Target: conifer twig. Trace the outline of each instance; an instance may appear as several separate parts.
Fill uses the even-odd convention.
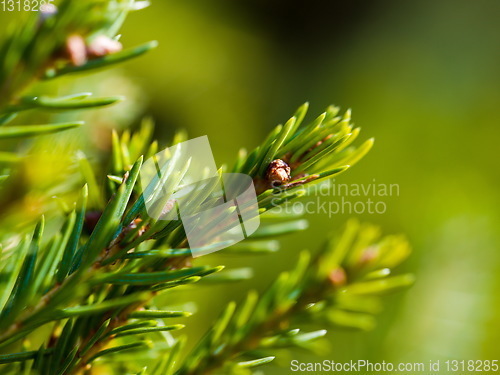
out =
[[[231,302],[205,337],[184,361],[179,361],[183,339],[176,340],[174,345],[162,341],[162,333],[180,329],[183,325],[167,323],[169,319],[190,316],[187,311],[172,311],[154,304],[156,296],[172,289],[205,281],[235,281],[247,278],[248,272],[194,264],[181,220],[157,220],[148,215],[144,191],[161,196],[167,204],[162,209],[173,209],[172,198],[159,186],[152,185],[139,189],[137,180],[144,161],[158,153],[159,144],[152,139],[153,125],[146,120],[137,132],[112,133],[112,159],[106,188],[100,188],[98,175],[82,152],[76,156],[84,181],[77,203],[52,216],[46,230],[43,216],[32,231],[23,228],[11,235],[16,241],[0,256],[0,362],[9,373],[74,374],[91,371],[94,365],[111,360],[123,352],[130,356],[145,350],[157,368],[141,372],[153,375],[209,373],[220,368],[250,368],[270,362],[275,356],[255,358],[255,352],[293,345],[303,346],[324,334],[324,330],[302,333],[291,327],[312,319],[317,324],[366,329],[371,327],[378,294],[409,285],[412,278],[407,275],[388,277],[388,271],[402,262],[409,252],[406,241],[399,237],[380,238],[373,227],[349,223],[338,242],[330,241],[312,262],[308,252],[303,253],[295,270],[281,275],[261,297],[252,291],[240,306]],[[121,101],[121,97],[92,98],[87,92],[58,97],[26,95],[24,91],[37,81],[106,67],[141,55],[157,45],[155,41],[124,51],[116,36],[128,12],[147,5],[133,0],[100,0],[78,1],[62,0],[59,6],[29,16],[23,28],[14,29],[0,47],[0,140],[38,136],[80,126],[79,122],[37,125],[10,125],[17,113],[30,110],[73,110],[106,106]],[[225,249],[226,253],[255,255],[277,251],[277,236],[306,229],[307,221],[293,213],[275,216],[274,209],[306,194],[301,189],[346,171],[370,150],[374,140],[368,140],[358,147],[353,146],[360,129],[352,127],[350,110],[340,117],[338,108],[332,106],[311,122],[304,122],[308,107],[307,102],[285,123],[274,128],[259,146],[249,152],[240,150],[231,172],[250,175],[256,188],[261,226],[250,239]],[[190,213],[215,202],[215,186],[207,185],[203,190],[190,194],[185,207]],[[173,192],[182,188],[180,175],[189,168],[172,160],[172,174],[166,178]],[[219,242],[218,233],[231,229],[222,219],[215,218],[203,229]],[[36,350],[29,347],[30,339],[41,326],[47,333]],[[16,154],[0,153],[0,162],[17,162]],[[0,187],[9,182],[9,170],[0,174]],[[178,132],[171,144],[187,140],[185,134]],[[153,357],[160,352],[165,358],[158,361]],[[240,211],[247,214],[248,207],[241,205]]]

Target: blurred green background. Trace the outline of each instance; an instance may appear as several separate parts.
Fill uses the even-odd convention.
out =
[[[353,109],[354,122],[362,128],[362,138],[376,137],[375,147],[356,167],[336,179],[340,183],[379,183],[400,185],[400,196],[382,198],[388,208],[384,214],[355,215],[382,226],[385,233],[406,233],[415,251],[405,267],[417,276],[417,284],[407,292],[389,298],[375,330],[368,332],[329,332],[332,351],[315,355],[293,351],[262,372],[288,375],[290,359],[306,361],[365,359],[380,362],[425,362],[441,359],[500,359],[497,343],[500,339],[500,258],[500,195],[499,150],[500,124],[500,2],[496,0],[345,1],[253,0],[154,1],[149,9],[131,14],[124,27],[122,41],[126,47],[156,38],[161,46],[146,56],[129,63],[115,77],[105,72],[93,80],[104,94],[127,94],[129,99],[118,107],[131,110],[130,118],[109,120],[121,111],[114,109],[93,112],[89,139],[86,149],[105,148],[100,125],[136,124],[141,114],[151,115],[157,123],[157,136],[166,143],[177,129],[185,128],[191,137],[208,134],[217,162],[231,162],[240,147],[254,148],[273,126],[286,120],[302,102],[311,102],[310,114],[317,115],[330,103]],[[228,300],[238,299],[251,287],[263,290],[280,271],[290,268],[302,248],[317,249],[328,231],[339,230],[350,215],[311,214],[309,230],[284,238],[282,251],[271,256],[228,259],[216,254],[205,261],[255,267],[255,279],[235,285],[204,289],[195,295],[201,302],[188,333],[201,335]],[[61,84],[66,93],[70,84],[85,87],[86,78]],[[176,295],[176,304],[194,296]],[[60,139],[75,139],[75,132]]]

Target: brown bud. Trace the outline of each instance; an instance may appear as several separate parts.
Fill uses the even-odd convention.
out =
[[[110,54],[118,52],[122,50],[122,44],[119,42],[104,35],[100,35],[93,39],[87,49],[88,57],[101,57]]]
[[[345,284],[347,280],[347,276],[343,268],[340,267],[333,270],[329,273],[329,279],[331,283],[334,287],[339,287],[345,285]]]
[[[289,181],[291,177],[291,169],[286,162],[280,159],[277,159],[272,161],[269,165],[266,173],[266,177],[267,181],[271,183],[272,185],[277,186],[281,185]]]
[[[87,50],[84,38],[79,35],[75,34],[68,37],[66,41],[66,53],[72,64],[76,66],[80,66],[86,63],[87,59]]]
[[[104,35],[99,35],[92,40],[88,46],[83,36],[77,34],[73,34],[67,38],[65,48],[65,56],[76,66],[80,66],[86,63],[89,58],[93,58],[100,57],[121,51],[122,47],[121,43]]]

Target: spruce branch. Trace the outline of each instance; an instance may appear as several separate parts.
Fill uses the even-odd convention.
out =
[[[7,123],[14,119],[17,113],[29,109],[69,110],[104,106],[112,104],[121,99],[120,97],[100,98],[87,98],[92,94],[86,93],[72,94],[59,98],[24,96],[18,96],[36,81],[55,78],[65,74],[98,69],[139,56],[156,46],[157,42],[150,42],[138,47],[121,51],[121,45],[117,40],[119,30],[128,12],[141,8],[144,2],[138,2],[126,0],[101,0],[79,1],[63,0],[57,8],[53,5],[42,7],[39,12],[31,12],[22,15],[22,27],[12,28],[0,48],[0,124]]]
[[[111,166],[107,172],[108,182],[104,189],[99,186],[100,176],[83,153],[76,155],[83,182],[78,201],[57,216],[62,223],[57,234],[45,229],[45,218],[41,218],[32,231],[22,229],[12,237],[19,239],[1,253],[0,274],[0,351],[0,362],[9,373],[74,374],[90,371],[98,363],[105,363],[121,356],[146,355],[154,364],[156,355],[168,353],[150,373],[188,374],[209,372],[223,367],[245,369],[270,362],[275,356],[246,358],[255,351],[289,345],[302,345],[324,334],[323,330],[301,333],[291,327],[305,319],[360,328],[370,328],[377,294],[410,284],[410,276],[388,277],[388,270],[398,265],[409,252],[404,239],[389,237],[379,241],[375,230],[350,223],[337,245],[330,244],[313,260],[304,252],[294,272],[282,275],[262,297],[252,292],[239,308],[232,302],[195,351],[179,366],[183,340],[166,340],[166,333],[184,328],[182,324],[170,323],[169,319],[189,317],[190,313],[156,305],[155,297],[172,289],[203,282],[225,282],[245,279],[252,275],[245,269],[224,270],[224,266],[195,265],[181,220],[155,220],[148,215],[143,192],[162,197],[165,211],[173,208],[172,198],[156,183],[140,188],[137,180],[144,160],[158,154],[159,144],[152,139],[153,124],[146,120],[138,132],[112,133]],[[107,67],[141,55],[157,45],[154,41],[122,52],[117,33],[128,12],[142,7],[145,3],[126,0],[103,0],[77,1],[63,0],[58,8],[49,8],[37,15],[30,14],[23,28],[14,29],[0,48],[0,126],[0,139],[31,137],[79,126],[80,122],[42,125],[8,125],[19,112],[31,110],[71,110],[100,107],[117,103],[122,97],[93,98],[87,92],[58,97],[25,95],[25,90],[37,81]],[[251,176],[257,191],[262,225],[252,238],[223,250],[231,254],[262,254],[278,250],[277,236],[307,229],[307,220],[296,214],[277,215],[272,209],[306,194],[300,186],[309,186],[346,171],[369,151],[374,141],[370,139],[357,148],[352,145],[360,133],[352,124],[350,110],[340,117],[338,107],[330,107],[313,121],[306,123],[307,102],[289,120],[273,129],[261,144],[252,151],[241,150],[231,170]],[[187,213],[210,205],[218,199],[213,184],[191,194],[186,202]],[[171,192],[182,189],[182,177],[190,167],[172,158],[171,169],[162,182],[168,184]],[[232,228],[224,223],[225,212],[202,229],[214,236]],[[30,339],[39,332],[47,332],[37,349],[30,346]],[[12,163],[18,159],[14,153],[0,153],[0,161]],[[186,141],[186,135],[180,131],[170,145]],[[0,184],[9,182],[8,173],[1,172]],[[220,173],[228,169],[222,165]]]
[[[18,314],[10,314],[10,310],[6,310],[0,325],[3,331],[0,335],[0,346],[10,345],[20,340],[35,329],[51,322],[69,318],[73,319],[72,327],[85,326],[84,332],[100,332],[103,336],[98,339],[72,331],[72,337],[76,337],[76,347],[91,345],[82,356],[80,349],[68,348],[66,359],[53,364],[64,373],[72,373],[91,364],[95,360],[115,350],[98,354],[100,349],[106,347],[115,337],[108,333],[130,323],[130,319],[147,319],[173,316],[170,311],[141,311],[157,293],[189,283],[196,282],[212,273],[221,271],[222,267],[192,267],[189,249],[182,249],[188,244],[180,220],[168,222],[150,219],[146,212],[143,196],[135,190],[138,174],[142,164],[141,154],[149,154],[152,149],[146,138],[141,145],[136,137],[125,135],[121,137],[115,136],[112,169],[115,174],[121,168],[124,175],[118,188],[111,184],[110,190],[113,194],[88,238],[83,232],[83,222],[86,218],[87,186],[82,190],[80,202],[68,216],[61,235],[54,237],[47,247],[41,251],[44,259],[58,265],[54,274],[48,273],[35,275],[43,282],[37,282],[31,299],[17,301],[15,293],[10,297],[23,312]],[[305,168],[298,162],[293,166],[302,170],[297,184],[292,176],[288,183],[277,188],[263,175],[258,173],[257,161],[250,172],[255,179],[270,184],[271,188],[260,193],[258,198],[261,214],[280,204],[301,196],[303,192],[295,192],[297,186],[316,182],[324,173],[308,175],[310,168]],[[280,222],[273,221],[271,225],[264,225],[254,234],[259,240],[306,228],[301,220],[286,218]],[[284,127],[285,136],[280,132],[271,133],[275,138],[268,138],[266,147],[259,148],[268,160],[284,154],[283,148],[289,135],[294,136],[289,127]],[[196,193],[190,201],[193,209],[213,198],[209,190]],[[118,350],[139,349],[147,346],[127,344]],[[336,167],[335,162],[340,156],[332,151],[334,169],[337,173],[346,169]],[[51,341],[49,349],[58,343],[60,339],[55,332]],[[320,133],[322,124],[329,131],[333,131],[331,124],[319,122]],[[38,269],[48,271],[49,265],[37,264]],[[295,155],[295,148],[287,147],[287,155]],[[137,156],[139,160],[130,167],[129,161]],[[21,279],[27,282],[32,281],[21,274]],[[183,166],[174,166],[173,170],[180,170]],[[297,160],[310,161],[307,156]],[[34,305],[30,301],[41,301]],[[16,262],[23,262],[22,256]]]
[[[380,310],[379,296],[413,284],[413,276],[409,274],[390,276],[393,268],[398,266],[409,254],[409,245],[402,236],[390,236],[381,238],[376,227],[366,225],[362,226],[353,219],[348,224],[339,238],[331,241],[314,257],[307,251],[302,252],[294,270],[281,274],[271,286],[259,297],[256,292],[250,292],[244,301],[238,306],[233,302],[228,305],[219,318],[174,374],[179,375],[209,374],[224,367],[229,372],[235,368],[251,368],[272,362],[274,356],[255,358],[256,353],[264,354],[279,348],[296,346],[307,348],[311,342],[324,336],[325,329],[303,333],[299,326],[315,324],[358,329],[372,329],[374,322],[372,316]]]

